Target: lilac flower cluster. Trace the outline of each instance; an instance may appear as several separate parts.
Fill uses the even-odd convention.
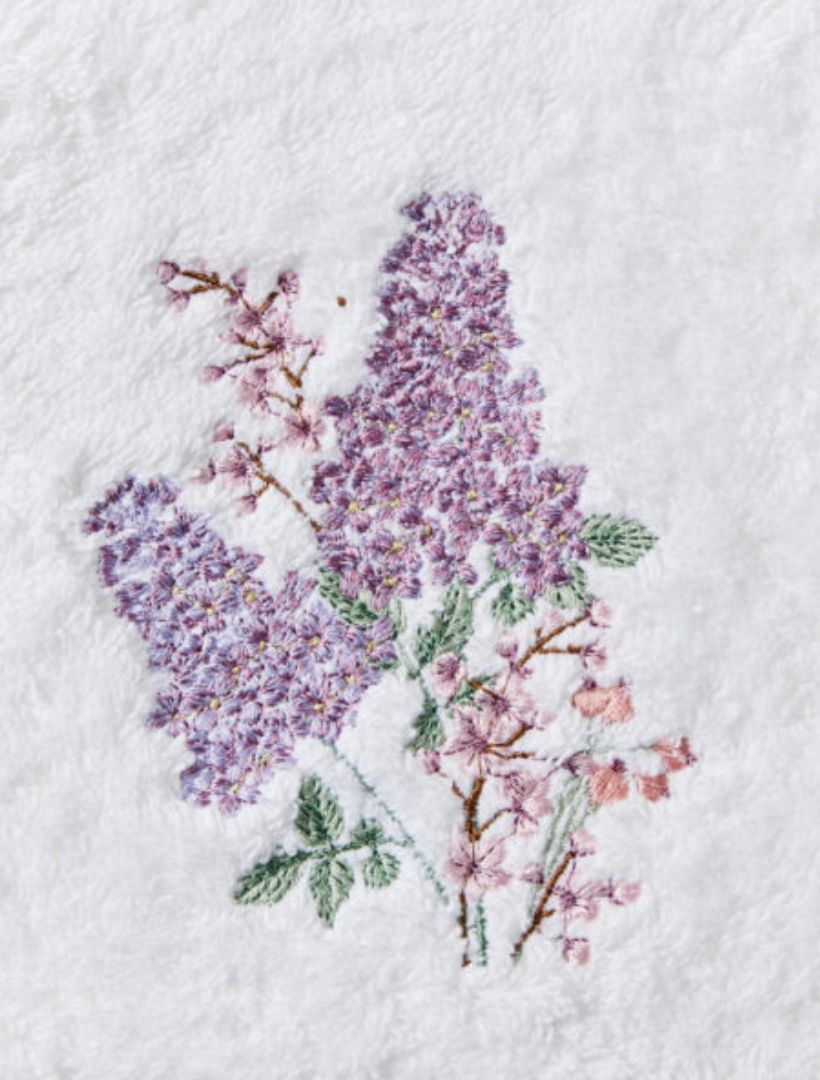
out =
[[[310,736],[333,741],[350,721],[363,694],[395,660],[392,622],[383,618],[365,630],[345,624],[314,592],[315,582],[290,572],[278,593],[271,595],[254,573],[263,558],[228,546],[201,516],[195,516],[176,504],[178,490],[164,478],[143,483],[128,477],[93,507],[85,523],[85,532],[103,534],[106,541],[98,556],[101,583],[116,590],[117,613],[135,624],[148,644],[150,666],[169,672],[170,685],[160,693],[148,724],[184,738],[196,758],[181,776],[184,797],[203,805],[215,800],[222,811],[231,813],[258,798],[261,784],[274,767],[291,759],[295,739]]]
[[[470,585],[479,577],[470,555],[480,541],[490,545],[496,565],[518,576],[531,598],[569,580],[571,563],[589,554],[579,532],[583,519],[576,505],[586,469],[538,462],[541,388],[535,371],[513,378],[503,351],[519,344],[506,309],[508,275],[499,266],[497,251],[505,236],[474,195],[448,195],[436,200],[426,195],[403,210],[415,225],[389,253],[383,265],[388,280],[381,294],[381,310],[387,320],[368,362],[376,377],[358,386],[349,396],[330,398],[326,408],[335,420],[341,456],[314,469],[312,499],[326,507],[319,540],[327,565],[341,577],[343,589],[350,597],[369,589],[376,608],[382,609],[392,597],[413,598],[420,594],[422,566],[429,563],[435,583],[448,584],[455,577]]]

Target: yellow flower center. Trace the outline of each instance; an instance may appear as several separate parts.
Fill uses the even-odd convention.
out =
[[[478,496],[477,491],[472,488],[467,491],[466,496],[467,500],[471,501],[475,501]]]
[[[398,553],[402,551],[404,546],[402,540],[396,538],[391,545],[391,550]]]
[[[352,513],[356,513],[360,509],[359,504],[355,501],[351,501],[348,505],[348,512]]]

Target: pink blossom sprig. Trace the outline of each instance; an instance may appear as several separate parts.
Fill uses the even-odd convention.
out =
[[[306,513],[303,505],[276,477],[265,456],[282,447],[293,447],[312,453],[320,450],[328,427],[319,405],[305,399],[305,379],[312,361],[325,351],[321,337],[306,337],[295,330],[292,311],[299,294],[299,278],[293,270],[280,273],[276,287],[257,303],[248,297],[246,270],[238,270],[225,280],[201,262],[185,270],[173,261],[160,262],[157,273],[172,306],[184,311],[193,296],[209,293],[221,293],[229,310],[229,326],[224,340],[242,348],[240,354],[223,363],[210,363],[202,370],[205,382],[216,382],[227,376],[236,380],[240,403],[256,417],[258,424],[273,419],[278,429],[276,439],[261,435],[252,451],[247,443],[234,440],[234,422],[226,419],[217,424],[214,442],[232,442],[231,447],[202,470],[197,478],[207,483],[221,473],[241,486],[240,508],[244,513],[252,512],[263,493],[274,488],[317,530],[319,524]]]
[[[567,644],[563,635],[585,627],[597,631],[610,619],[598,601],[573,618],[553,611],[525,649],[509,632],[498,638],[497,653],[505,663],[493,678],[471,676],[462,657],[452,653],[440,655],[431,664],[431,688],[448,720],[443,745],[421,755],[426,772],[444,777],[461,806],[461,826],[450,855],[450,871],[459,888],[459,927],[464,944],[463,965],[471,964],[470,913],[488,892],[501,889],[519,880],[511,868],[534,843],[552,852],[549,864],[531,862],[523,878],[537,891],[532,914],[512,949],[516,960],[544,922],[560,908],[567,923],[581,911],[590,919],[598,912],[597,901],[605,898],[619,905],[637,896],[637,889],[619,889],[610,883],[577,886],[576,862],[584,853],[573,838],[588,817],[601,807],[626,799],[632,789],[651,803],[670,795],[668,775],[695,763],[687,742],[658,741],[648,746],[628,746],[603,753],[594,749],[598,734],[628,726],[634,716],[633,698],[624,679],[604,685],[587,676],[570,696],[570,708],[591,724],[582,744],[549,751],[543,734],[558,722],[556,713],[543,707],[530,687],[537,657],[565,656],[588,668],[583,640]],[[561,939],[563,957],[583,962],[589,952],[586,940],[572,940],[566,927]],[[654,764],[646,768],[647,754]]]

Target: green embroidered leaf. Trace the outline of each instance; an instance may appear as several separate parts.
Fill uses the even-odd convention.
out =
[[[587,544],[592,555],[599,564],[609,567],[623,567],[635,565],[641,557],[655,545],[657,538],[638,520],[608,515],[592,515],[585,519],[580,535]]]
[[[322,782],[318,776],[312,775],[303,779],[298,796],[298,807],[295,825],[298,831],[311,846],[317,846],[335,841],[341,834],[344,822],[341,808],[334,794]]]
[[[345,860],[338,858],[325,858],[315,864],[310,874],[309,885],[311,893],[316,903],[317,913],[319,917],[328,927],[332,927],[339,908],[349,895],[354,882],[353,870]]]
[[[426,695],[421,713],[413,721],[414,736],[407,745],[407,748],[413,751],[437,749],[444,741],[444,733],[436,702],[431,696]]]
[[[549,587],[545,594],[548,601],[555,607],[565,610],[580,610],[588,606],[592,602],[593,597],[588,588],[586,572],[581,565],[576,563],[570,568],[570,581],[564,585]]]
[[[421,667],[427,666],[437,655],[448,652],[461,653],[473,630],[473,602],[466,587],[461,582],[455,582],[447,590],[442,608],[429,629],[420,628],[417,633],[415,649],[418,662]]]
[[[376,847],[383,842],[386,838],[383,828],[379,822],[372,819],[362,819],[350,834],[350,842],[359,847]]]
[[[373,624],[379,617],[362,598],[352,599],[343,594],[340,587],[340,577],[324,567],[320,567],[317,574],[318,588],[320,594],[334,609],[343,621],[360,628],[366,628]]]
[[[267,862],[259,864],[239,879],[234,896],[239,903],[248,904],[260,903],[267,904],[278,903],[296,883],[299,878],[302,864],[308,856],[305,852],[292,855],[284,854],[274,854]]]
[[[493,616],[507,626],[512,627],[534,611],[534,604],[521,587],[515,584],[509,583],[502,588],[492,604],[491,609]]]
[[[372,888],[384,888],[390,885],[399,875],[401,865],[399,859],[391,852],[380,850],[374,852],[362,865],[362,876],[366,886]]]

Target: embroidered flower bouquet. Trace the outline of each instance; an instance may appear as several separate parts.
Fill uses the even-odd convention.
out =
[[[320,919],[330,927],[359,879],[367,889],[388,888],[401,871],[403,853],[416,859],[421,887],[432,887],[452,910],[464,964],[487,962],[490,936],[486,894],[503,889],[520,898],[520,919],[506,949],[515,959],[548,926],[566,958],[586,962],[590,944],[578,925],[595,917],[603,902],[621,905],[636,899],[638,885],[584,875],[594,846],[586,825],[603,807],[631,796],[654,802],[669,795],[669,775],[694,762],[686,739],[636,744],[627,736],[634,709],[626,680],[604,675],[609,608],[595,597],[587,566],[630,567],[656,542],[648,530],[635,520],[578,509],[585,469],[539,459],[541,385],[535,372],[514,373],[506,354],[518,344],[506,307],[508,280],[497,259],[505,236],[474,196],[424,197],[404,209],[413,226],[385,258],[381,308],[385,322],[367,362],[371,375],[347,396],[311,402],[308,383],[323,343],[297,334],[292,321],[299,280],[289,271],[261,301],[250,300],[244,271],[225,279],[204,265],[160,264],[160,278],[178,309],[200,294],[221,294],[228,306],[233,359],[204,368],[207,380],[234,379],[255,435],[239,439],[233,420],[219,423],[214,438],[222,448],[199,479],[225,478],[238,487],[240,511],[251,512],[266,493],[285,501],[316,544],[316,572],[311,578],[291,571],[275,593],[255,574],[262,558],[227,546],[205,519],[185,511],[170,481],[125,479],[91,510],[85,529],[101,534],[100,577],[116,594],[117,612],[135,624],[148,645],[150,665],[169,676],[148,723],[184,738],[194,760],[181,776],[183,797],[233,813],[255,800],[272,772],[295,761],[300,739],[321,739],[350,770],[372,801],[373,817],[346,823],[336,794],[318,774],[304,775],[294,813],[295,845],[280,847],[239,881],[235,897],[243,903],[277,903],[290,895],[310,896]],[[417,784],[441,785],[451,802],[450,850],[425,853],[356,764],[334,745],[368,689],[386,678],[409,683],[414,713],[379,721],[401,726],[400,739],[418,763]],[[336,444],[299,492],[277,476],[276,458],[284,445],[315,455],[333,427]],[[549,689],[572,685],[566,701]]]

